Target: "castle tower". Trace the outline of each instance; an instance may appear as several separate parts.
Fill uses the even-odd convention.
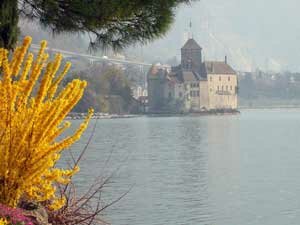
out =
[[[161,112],[163,109],[165,101],[166,78],[166,75],[167,71],[159,66],[160,65],[153,65],[148,73],[147,78],[147,86],[148,96],[149,112],[154,113]]]
[[[193,38],[190,38],[181,49],[181,64],[183,71],[192,71],[199,72],[201,71],[202,57],[202,49],[198,44]]]

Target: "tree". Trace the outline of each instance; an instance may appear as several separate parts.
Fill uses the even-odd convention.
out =
[[[16,8],[17,0],[1,0],[0,3],[0,47],[4,47],[8,49],[12,49],[18,38],[19,33],[18,24],[18,9]]]
[[[73,79],[79,79],[86,80],[88,83],[87,89],[82,99],[77,105],[74,109],[74,112],[85,112],[89,106],[92,106],[96,112],[100,112],[121,113],[121,112],[128,113],[133,103],[133,98],[131,88],[131,84],[125,75],[123,70],[117,68],[113,66],[105,66],[94,66],[90,68],[86,71],[76,72],[71,76],[66,78],[63,82],[64,85],[69,82]]]
[[[251,73],[247,73],[244,78],[240,80],[239,84],[240,90],[241,88],[240,96],[245,98],[248,99],[253,99],[255,96],[255,91],[256,87]]]
[[[15,41],[18,19],[20,15],[26,18],[40,22],[40,24],[51,29],[53,33],[70,32],[88,33],[90,36],[90,43],[93,48],[110,46],[115,49],[122,48],[136,42],[144,43],[164,35],[170,26],[173,20],[176,7],[181,3],[189,3],[194,0],[103,0],[0,0],[0,13],[1,19],[0,23],[1,47],[12,48]],[[8,33],[9,38],[5,38]],[[10,31],[6,34],[5,30]]]

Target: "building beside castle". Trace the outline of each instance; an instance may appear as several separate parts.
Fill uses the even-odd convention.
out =
[[[181,49],[181,64],[175,67],[169,68],[163,67],[159,65],[153,65],[147,75],[148,87],[148,91],[149,113],[155,113],[172,112],[176,113],[191,112],[201,112],[219,110],[236,110],[238,105],[237,96],[238,84],[236,72],[227,64],[227,60],[225,56],[225,61],[202,61],[202,49],[193,38],[190,38]]]

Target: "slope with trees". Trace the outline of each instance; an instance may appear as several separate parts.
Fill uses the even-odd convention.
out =
[[[69,77],[64,81],[68,83],[70,79],[77,78],[83,79],[88,82],[88,86],[85,94],[82,99],[74,109],[75,112],[85,112],[87,108],[92,106],[96,112],[115,113],[119,114],[122,113],[130,113],[132,109],[134,102],[131,91],[131,85],[125,75],[123,71],[113,66],[95,66],[87,70],[78,72],[74,72],[71,77]]]

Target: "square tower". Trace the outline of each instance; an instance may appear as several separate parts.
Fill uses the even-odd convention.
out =
[[[202,59],[202,49],[198,44],[193,38],[190,38],[181,49],[181,66],[183,71],[194,71],[199,73],[199,75],[201,71]]]

